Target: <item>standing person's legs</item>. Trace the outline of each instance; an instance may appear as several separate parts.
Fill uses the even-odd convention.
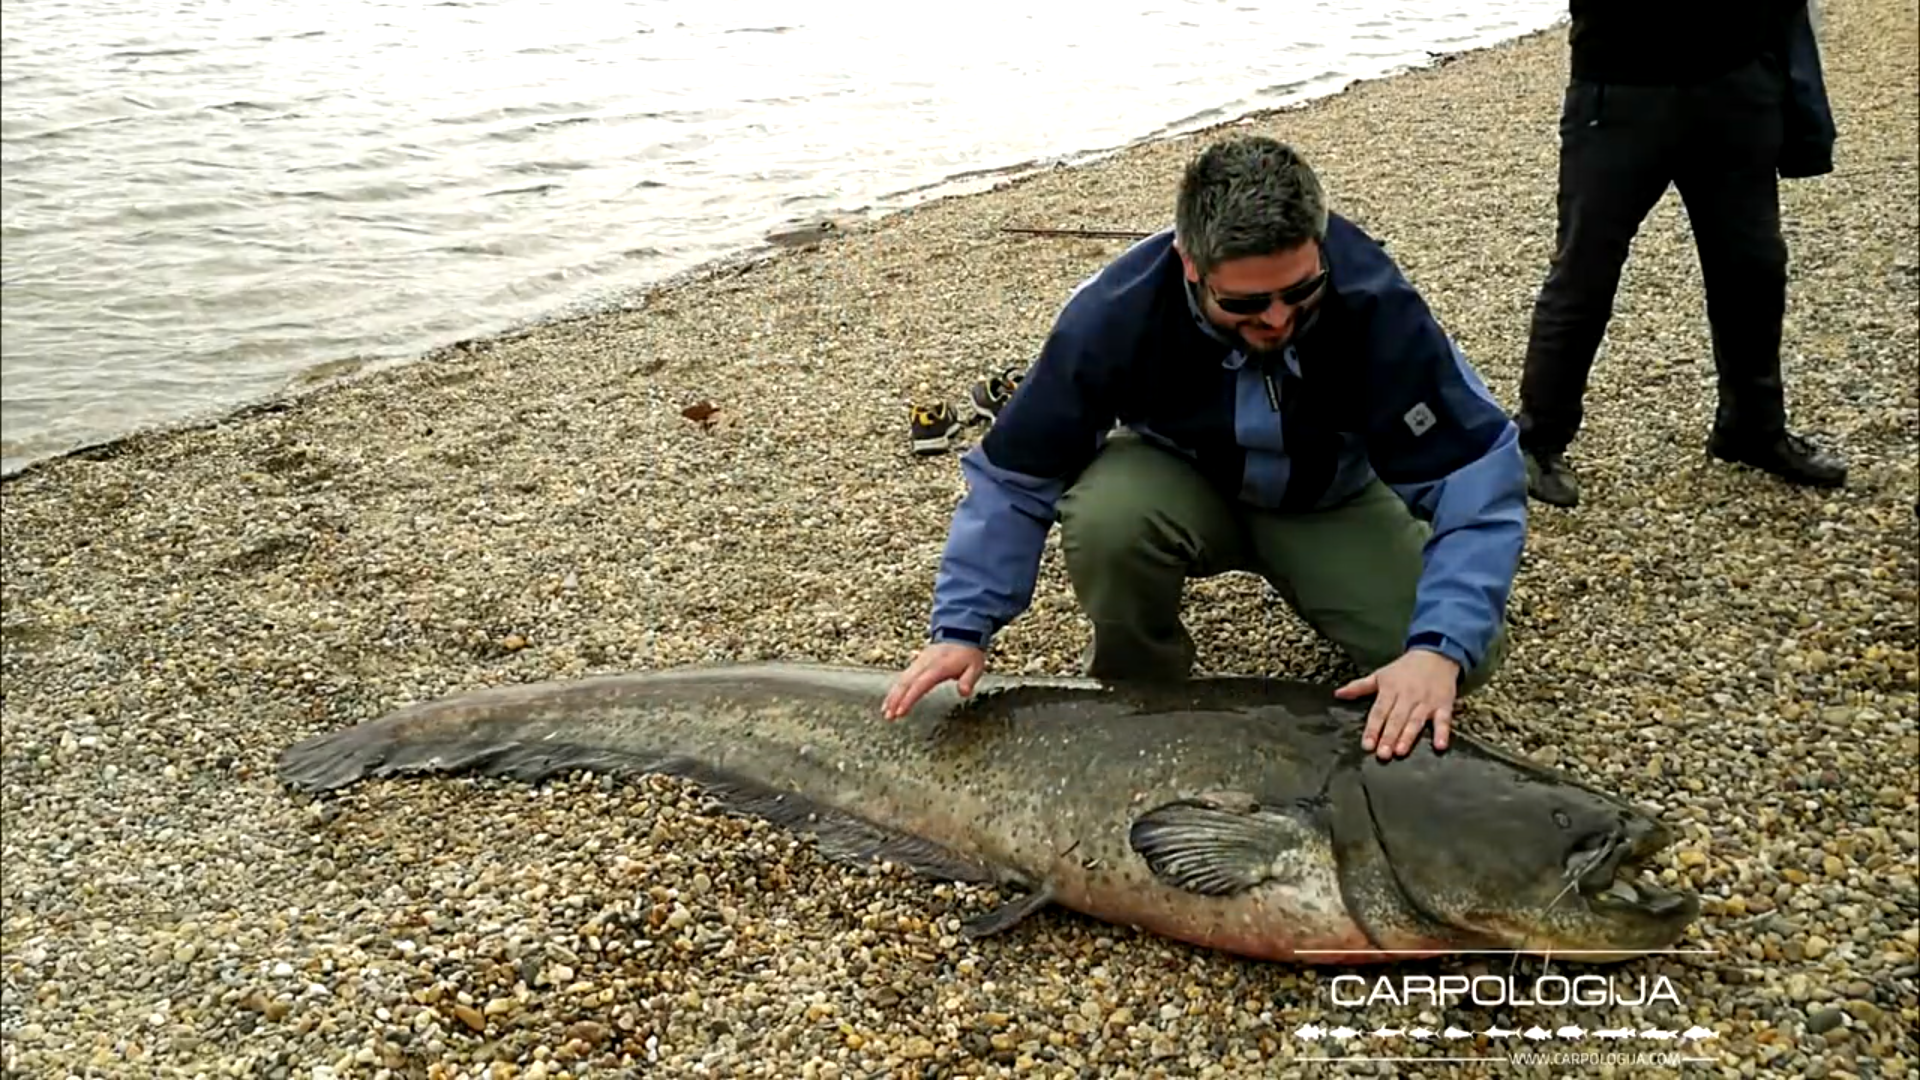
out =
[[[1118,432],[1065,494],[1059,505],[1062,550],[1068,575],[1078,602],[1094,626],[1085,666],[1088,675],[1105,680],[1173,680],[1190,675],[1196,648],[1180,614],[1186,580],[1240,568],[1245,553],[1240,524],[1229,504],[1186,460],[1128,433]]]
[[[1423,550],[1432,531],[1386,485],[1376,480],[1346,503],[1321,511],[1283,515],[1251,514],[1247,531],[1254,561],[1304,621],[1340,648],[1367,673],[1402,656],[1423,568]],[[1479,667],[1466,673],[1462,693],[1480,688],[1500,666],[1508,645],[1504,625]]]
[[[1765,58],[1688,93],[1690,131],[1675,182],[1687,209],[1702,269],[1718,384],[1718,402],[1709,447],[1722,458],[1748,462],[1800,483],[1836,485],[1844,481],[1844,465],[1788,434],[1780,356],[1787,281],[1788,254],[1781,228],[1776,169],[1782,142],[1784,85],[1778,68]]]
[[[1533,312],[1516,422],[1527,459],[1532,496],[1554,505],[1577,505],[1577,482],[1562,457],[1583,419],[1583,400],[1595,355],[1612,313],[1612,307],[1632,238],[1667,186],[1676,132],[1671,89],[1572,82],[1566,92],[1561,115],[1556,250]]]

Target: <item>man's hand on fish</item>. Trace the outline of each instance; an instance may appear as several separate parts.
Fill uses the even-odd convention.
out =
[[[945,681],[957,679],[959,692],[963,697],[970,696],[985,667],[985,652],[975,646],[951,642],[931,644],[919,653],[909,667],[896,679],[884,702],[884,715],[887,720],[896,720],[905,715],[924,694]]]
[[[1424,649],[1412,649],[1390,664],[1337,690],[1336,697],[1351,699],[1376,694],[1362,739],[1363,748],[1386,760],[1409,753],[1429,719],[1434,723],[1433,742],[1435,750],[1445,750],[1450,732],[1451,712],[1459,684],[1460,666],[1444,654]]]

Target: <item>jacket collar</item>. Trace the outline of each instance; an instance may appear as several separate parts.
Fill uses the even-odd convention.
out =
[[[1227,347],[1229,351],[1222,361],[1222,366],[1229,370],[1237,370],[1244,366],[1248,359],[1238,338],[1221,331],[1203,312],[1197,284],[1187,278],[1180,264],[1176,262],[1176,268],[1190,315],[1199,330],[1213,340]],[[1282,356],[1289,371],[1296,377],[1303,377],[1295,346],[1318,323],[1325,301],[1314,308],[1295,333],[1294,338],[1282,351]],[[1326,289],[1331,293],[1331,280]]]

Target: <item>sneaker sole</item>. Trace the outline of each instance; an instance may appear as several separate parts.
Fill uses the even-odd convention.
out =
[[[954,435],[960,430],[958,423],[941,435],[914,438],[911,443],[912,452],[919,455],[928,456],[945,452],[951,448]]]

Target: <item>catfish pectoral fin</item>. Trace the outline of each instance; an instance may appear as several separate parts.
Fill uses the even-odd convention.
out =
[[[986,913],[965,920],[962,925],[962,937],[969,939],[976,939],[1001,933],[1013,927],[1052,903],[1054,899],[1054,891],[1050,883],[1042,883],[1039,887],[1020,897],[1005,903]]]
[[[1327,839],[1306,808],[1263,805],[1252,797],[1237,793],[1223,793],[1161,805],[1141,815],[1130,828],[1130,843],[1155,875],[1177,888],[1207,896],[1225,896],[1251,889],[1268,881],[1292,877],[1301,856],[1326,846]]]

